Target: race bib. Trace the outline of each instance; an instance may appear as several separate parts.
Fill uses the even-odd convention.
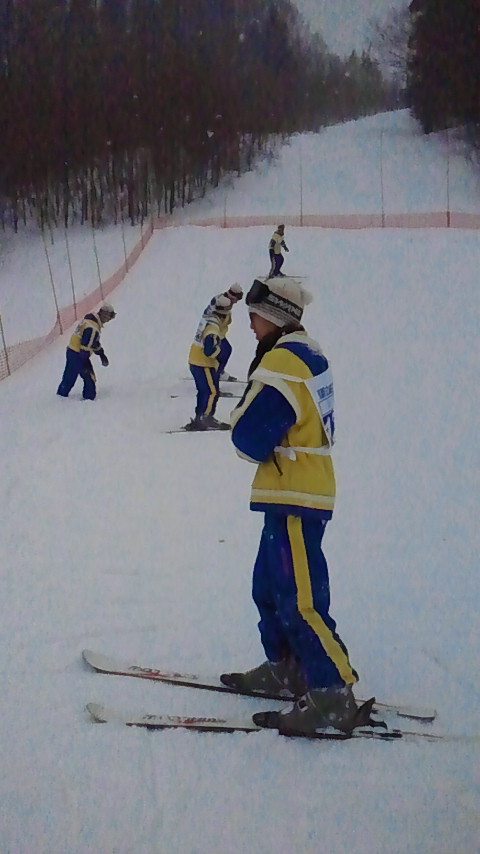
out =
[[[328,369],[321,374],[304,381],[310,393],[315,406],[318,411],[323,423],[329,446],[332,447],[334,443],[334,432],[335,428],[334,417],[334,397],[333,376],[330,368],[326,368]]]
[[[210,319],[202,316],[196,331],[194,341],[202,347],[202,336],[206,326]]]

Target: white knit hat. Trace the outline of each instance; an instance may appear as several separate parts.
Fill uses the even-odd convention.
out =
[[[231,285],[225,293],[226,296],[231,298],[235,301],[241,300],[243,295],[243,290],[239,283],[236,282]]]
[[[291,277],[275,277],[264,281],[256,279],[247,295],[246,300],[249,312],[257,314],[277,326],[282,327],[292,323],[300,325],[304,307],[312,302],[313,297],[304,287],[301,282]]]
[[[230,312],[231,308],[231,300],[227,297],[222,294],[216,297],[211,307],[212,311],[217,314],[226,315]]]

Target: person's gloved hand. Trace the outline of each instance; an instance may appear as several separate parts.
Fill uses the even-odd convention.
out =
[[[106,367],[109,365],[109,361],[106,355],[104,354],[103,353],[100,357],[102,366]]]

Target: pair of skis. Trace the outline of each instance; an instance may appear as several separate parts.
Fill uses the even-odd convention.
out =
[[[241,398],[242,395],[233,393],[231,392],[225,392],[221,391],[219,396],[222,398],[238,399],[242,399]],[[170,397],[172,399],[176,399],[182,396],[178,394],[171,394]]]
[[[191,433],[196,434],[225,432],[230,430],[230,425],[225,422],[221,422],[226,426],[213,427],[204,429],[189,429],[187,425],[181,427],[163,431],[167,435],[175,434],[180,433]]]
[[[86,708],[95,722],[109,722],[152,729],[182,728],[196,731],[211,732],[259,732],[265,730],[253,722],[251,717],[240,718],[232,717],[207,717],[152,714],[126,714],[98,703],[89,703]],[[365,738],[387,740],[399,739],[403,737],[424,738],[431,740],[442,739],[441,735],[421,730],[413,732],[392,726],[407,719],[423,724],[433,722],[436,717],[435,709],[409,707],[389,704],[375,701],[373,711],[384,719],[373,727],[361,727],[348,734],[333,730],[325,730],[303,737],[326,740],[343,740],[353,738]],[[133,677],[207,690],[233,694],[241,693],[226,686],[216,677],[202,677],[198,675],[179,672],[170,672],[129,663],[124,663],[89,650],[83,650],[83,659],[91,668],[100,673]],[[291,697],[282,697],[277,695],[247,694],[261,699],[284,700],[291,700]]]
[[[206,432],[210,433],[215,432],[223,432],[228,428],[201,430],[192,430],[188,429],[184,426],[180,427],[162,431],[167,434],[190,433]],[[220,398],[241,399],[242,394],[228,391],[220,391]],[[245,386],[245,382],[236,378],[231,378],[229,374],[229,377],[221,382],[233,383]],[[180,394],[172,394],[169,396],[173,399],[180,397]],[[181,378],[185,380],[193,380],[193,376]]]

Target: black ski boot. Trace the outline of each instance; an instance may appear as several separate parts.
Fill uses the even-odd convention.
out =
[[[202,422],[205,430],[230,430],[230,424],[217,420],[214,416],[210,415],[204,415],[202,418]]]
[[[278,662],[266,661],[257,667],[244,673],[225,673],[220,676],[220,682],[240,692],[269,696],[267,697],[292,698],[301,697],[307,689],[305,681],[296,662],[292,657]]]
[[[190,432],[199,431],[205,431],[208,429],[203,420],[201,416],[196,415],[190,422],[185,425],[183,429]]]
[[[288,735],[313,735],[317,732],[331,728],[338,730],[348,736],[356,727],[370,725],[372,709],[375,699],[370,700],[358,707],[350,684],[340,688],[317,689],[309,691],[292,705],[283,710],[272,712],[260,712],[253,715],[253,721],[259,726],[278,729],[281,734]]]

